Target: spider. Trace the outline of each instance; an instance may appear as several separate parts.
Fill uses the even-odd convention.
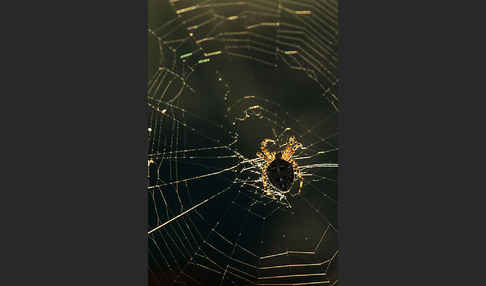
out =
[[[297,149],[302,147],[302,144],[296,140],[294,136],[291,136],[287,142],[287,146],[284,150],[277,152],[269,152],[266,146],[269,143],[275,143],[275,141],[271,139],[266,139],[262,140],[260,146],[261,152],[257,152],[257,156],[266,161],[266,162],[263,168],[262,178],[265,194],[276,200],[275,194],[279,196],[281,201],[285,196],[283,195],[289,191],[294,181],[294,173],[296,173],[300,183],[297,193],[300,193],[303,185],[303,178],[296,162],[291,158]],[[279,190],[274,192],[268,185],[268,181],[273,186]]]

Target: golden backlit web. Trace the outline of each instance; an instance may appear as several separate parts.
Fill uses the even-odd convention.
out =
[[[148,151],[147,166],[149,275],[150,285],[338,285],[337,260],[339,256],[337,218],[338,124],[339,102],[337,94],[338,75],[337,34],[337,1],[312,0],[290,1],[256,0],[242,1],[213,1],[149,0],[149,75],[147,103],[149,118],[147,133]],[[275,200],[263,192],[262,174],[264,161],[256,155],[262,139],[269,138],[277,142],[268,148],[273,152],[282,149],[291,135],[304,145],[293,156],[303,174],[304,182],[302,193]]]

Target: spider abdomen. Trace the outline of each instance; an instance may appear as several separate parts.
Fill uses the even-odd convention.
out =
[[[278,158],[271,162],[267,169],[267,175],[270,182],[273,186],[277,187],[280,191],[285,192],[289,190],[292,185],[294,178],[294,172],[292,164],[282,159]]]

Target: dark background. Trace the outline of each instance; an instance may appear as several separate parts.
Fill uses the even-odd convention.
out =
[[[145,129],[147,124],[145,99],[147,80],[147,6],[146,2],[94,1],[85,3],[48,2],[20,3],[2,10],[5,31],[2,44],[5,68],[2,95],[4,142],[2,189],[2,252],[4,285],[147,285],[146,217],[146,154]],[[481,69],[484,62],[482,37],[481,8],[464,4],[437,2],[354,2],[341,3],[340,94],[343,111],[340,118],[341,144],[339,182],[340,268],[341,285],[482,285],[481,255],[484,251],[482,183],[481,162],[484,146],[482,108],[483,81]]]

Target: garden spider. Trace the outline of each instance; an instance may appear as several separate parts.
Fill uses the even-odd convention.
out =
[[[297,193],[300,193],[303,185],[303,179],[302,174],[296,162],[291,158],[297,149],[302,147],[302,144],[296,140],[294,136],[291,136],[288,141],[287,146],[284,150],[277,152],[269,152],[266,147],[269,142],[274,143],[276,142],[271,139],[264,139],[260,145],[261,152],[257,152],[257,156],[266,161],[266,162],[263,168],[262,178],[265,194],[275,199],[277,194],[280,200],[286,197],[284,194],[289,192],[294,180],[294,173],[296,173],[300,183]],[[279,191],[273,190],[267,185],[269,183]]]

